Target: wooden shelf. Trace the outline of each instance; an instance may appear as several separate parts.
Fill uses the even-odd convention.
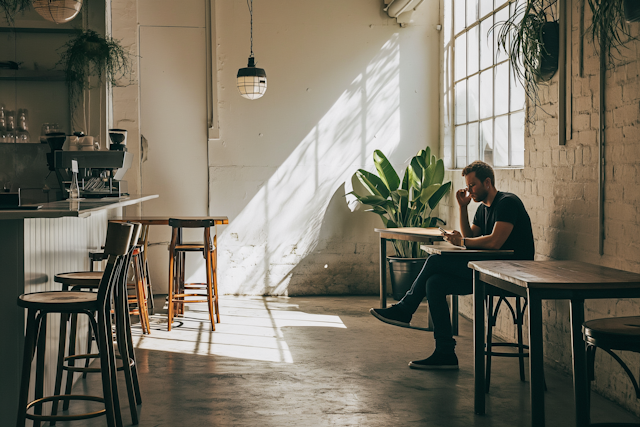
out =
[[[65,82],[65,75],[63,71],[53,70],[48,70],[44,71],[38,70],[22,70],[0,69],[0,80],[27,81],[46,81]]]
[[[75,34],[81,31],[76,29],[70,28],[38,28],[16,27],[0,27],[0,32],[28,33],[47,33],[70,34]]]

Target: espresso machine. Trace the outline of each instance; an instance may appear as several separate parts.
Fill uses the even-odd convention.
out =
[[[69,189],[72,179],[72,160],[76,160],[78,164],[78,182],[80,197],[85,198],[119,197],[128,195],[127,182],[122,180],[125,174],[132,164],[133,154],[126,151],[56,151],[52,153],[54,157],[54,167],[64,200],[69,197]]]

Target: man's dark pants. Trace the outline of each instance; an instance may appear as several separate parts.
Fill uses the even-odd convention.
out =
[[[408,292],[398,304],[406,313],[414,314],[426,295],[433,323],[434,336],[437,350],[448,353],[453,353],[455,346],[455,341],[452,334],[452,330],[449,307],[446,299],[446,295],[465,295],[473,293],[473,272],[467,265],[469,261],[466,257],[459,257],[436,255],[430,255],[423,268]]]

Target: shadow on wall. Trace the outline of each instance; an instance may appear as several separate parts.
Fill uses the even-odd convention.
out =
[[[343,256],[346,247],[364,241],[372,241],[372,238],[349,234],[348,229],[334,228],[333,224],[347,224],[357,220],[346,220],[345,181],[350,188],[350,177],[358,167],[374,168],[370,157],[374,149],[380,149],[387,153],[394,153],[400,141],[400,81],[399,77],[400,61],[399,35],[394,34],[306,136],[221,235],[219,257],[221,293],[260,295],[287,295],[294,291],[298,293],[311,293],[304,290],[306,279],[326,265],[335,266],[342,262],[353,263],[353,259]],[[331,283],[329,277],[335,269],[321,275],[320,282],[315,289],[328,293],[345,293],[361,278],[351,278],[352,284],[347,283],[345,266],[340,268],[341,281]],[[321,248],[326,249],[321,256],[313,252]],[[353,252],[358,250],[349,248],[346,252]]]

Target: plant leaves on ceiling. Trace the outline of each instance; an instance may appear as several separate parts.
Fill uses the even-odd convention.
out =
[[[0,8],[4,12],[6,20],[8,24],[13,25],[15,21],[15,16],[19,13],[23,12],[31,7],[32,3],[32,0],[0,0]]]

